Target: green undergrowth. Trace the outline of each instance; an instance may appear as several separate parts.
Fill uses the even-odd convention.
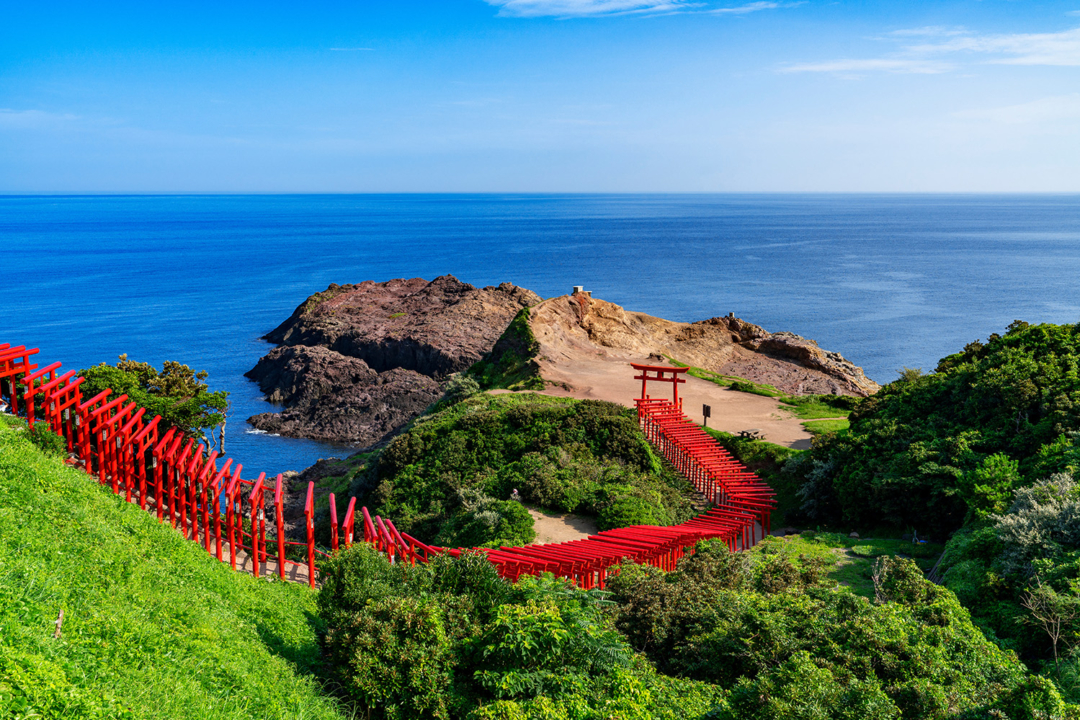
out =
[[[840,418],[836,419],[828,419],[809,421],[802,423],[803,427],[812,435],[817,436],[833,433],[846,434],[850,426],[849,421],[845,418]]]
[[[769,384],[754,382],[738,376],[726,375],[682,363],[670,357],[665,356],[673,366],[688,368],[689,375],[735,391],[744,392],[778,399],[782,405],[782,409],[801,419],[836,418],[845,418],[860,402],[861,398],[843,395],[818,394],[802,395],[790,395]]]
[[[634,411],[611,403],[557,398],[530,393],[500,394],[477,393],[443,410],[417,419],[408,431],[394,439],[380,454],[375,489],[361,500],[381,515],[392,518],[399,528],[423,540],[453,547],[515,545],[533,540],[532,521],[520,504],[509,500],[515,488],[523,500],[545,509],[595,516],[601,530],[635,524],[671,525],[688,519],[694,513],[686,496],[689,484],[656,455],[642,434]]]
[[[0,428],[0,719],[50,718],[346,718],[336,702],[323,695],[313,675],[320,667],[315,593],[302,586],[252,578],[210,558],[201,548],[146,512],[107,491],[83,473],[43,454],[30,443],[18,422],[7,418]],[[60,638],[54,637],[59,612],[64,612]]]
[[[738,376],[726,375],[683,363],[668,356],[664,356],[673,366],[689,368],[687,373],[693,377],[706,380],[722,387],[729,387],[738,391],[751,393],[769,397],[781,397],[786,395],[772,385],[754,382]]]
[[[488,354],[468,369],[467,374],[478,382],[482,389],[541,390],[546,386],[539,373],[539,367],[535,359],[539,351],[539,345],[531,329],[529,322],[530,309],[526,308],[519,311]]]
[[[779,552],[786,553],[794,558],[812,558],[825,564],[825,576],[858,595],[873,599],[874,587],[872,577],[874,560],[884,556],[897,556],[913,560],[922,572],[929,572],[943,552],[945,546],[934,543],[915,543],[899,539],[873,538],[853,538],[837,533],[806,531],[800,534],[783,537],[769,536],[750,551],[761,556]],[[794,564],[799,565],[800,560],[796,559]]]

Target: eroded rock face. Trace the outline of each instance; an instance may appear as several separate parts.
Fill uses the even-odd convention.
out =
[[[256,380],[269,401],[284,405],[284,410],[248,418],[253,427],[282,435],[362,446],[371,445],[399,429],[442,395],[442,381],[452,374],[466,369],[488,352],[517,312],[541,299],[530,291],[505,283],[496,287],[477,288],[448,275],[430,282],[417,279],[330,286],[326,291],[311,296],[295,310],[291,317],[264,338],[282,346],[268,352],[246,376]]]
[[[369,281],[354,285],[332,285],[324,292],[311,296],[282,324],[264,338],[282,345],[323,346],[347,356],[362,359],[377,372],[398,368],[408,369],[439,379],[466,369],[488,352],[519,309],[541,302],[541,298],[531,291],[506,283],[493,287],[477,288],[446,274],[430,282],[418,278],[377,283]]]
[[[547,300],[530,310],[530,327],[540,346],[538,360],[541,378],[550,383],[572,388],[595,363],[657,361],[670,358],[715,372],[773,385],[782,391],[793,394],[837,394],[867,396],[877,391],[879,386],[867,377],[860,368],[836,353],[822,350],[815,342],[788,332],[773,333],[733,316],[719,317],[693,323],[679,323],[627,310],[617,305],[581,293]]]

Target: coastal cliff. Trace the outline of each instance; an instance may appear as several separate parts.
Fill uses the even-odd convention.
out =
[[[470,366],[490,350],[515,314],[525,307],[541,302],[536,294],[510,283],[480,289],[447,275],[429,281],[418,278],[330,286],[306,299],[287,320],[263,338],[280,345],[261,359],[246,376],[256,380],[269,401],[283,406],[281,411],[253,416],[247,421],[255,428],[283,435],[365,446],[375,443],[404,425],[441,396],[445,378]]]
[[[837,353],[821,349],[816,342],[789,332],[772,333],[732,315],[688,323],[676,322],[628,310],[583,292],[547,300],[531,309],[507,331],[484,362],[488,368],[514,367],[517,386],[554,385],[570,391],[586,391],[585,385],[602,383],[604,374],[626,375],[626,362],[666,363],[670,359],[726,376],[767,384],[791,395],[822,394],[868,396],[878,391],[879,385],[865,376],[863,370]]]

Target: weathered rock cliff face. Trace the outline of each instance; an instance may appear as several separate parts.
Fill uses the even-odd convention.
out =
[[[519,309],[541,302],[538,295],[505,282],[497,287],[477,288],[448,275],[429,282],[420,278],[379,283],[369,281],[355,285],[332,285],[325,291],[311,296],[265,339],[281,345],[263,357],[247,376],[258,381],[268,400],[285,406],[281,412],[261,414],[248,419],[254,427],[279,434],[364,446],[373,444],[410,421],[442,395],[441,380],[468,367],[489,351]]]
[[[615,304],[579,293],[550,299],[533,308],[529,314],[529,326],[539,346],[535,359],[540,377],[546,382],[573,387],[589,366],[599,363],[635,361],[667,357],[715,372],[770,384],[790,394],[841,394],[865,396],[876,392],[879,386],[865,376],[862,370],[836,353],[822,350],[815,342],[788,332],[770,333],[760,327],[731,316],[714,318],[692,323],[680,323],[626,310]]]

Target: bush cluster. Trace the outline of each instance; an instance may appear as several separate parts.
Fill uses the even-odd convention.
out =
[[[523,500],[545,509],[594,515],[601,529],[637,524],[671,525],[692,517],[685,479],[664,466],[645,440],[633,411],[607,402],[570,400],[530,394],[500,395],[477,394],[415,422],[408,432],[393,440],[380,454],[375,489],[367,501],[381,515],[393,518],[400,529],[427,541],[439,541],[454,546],[481,546],[524,535],[524,510],[504,503],[516,489]]]
[[[146,416],[148,420],[156,415],[162,415],[163,427],[177,427],[188,435],[203,439],[206,431],[223,425],[227,418],[228,393],[224,391],[211,392],[206,382],[207,372],[197,371],[176,361],[166,361],[160,371],[147,363],[128,360],[127,355],[121,355],[115,367],[104,363],[79,371],[79,376],[85,379],[81,389],[84,398],[89,398],[106,389],[113,390],[108,400],[113,400],[124,394],[128,395],[130,401],[147,410]]]
[[[526,576],[513,586],[499,577],[493,565],[479,553],[464,553],[459,559],[443,555],[422,566],[391,565],[362,543],[338,554],[322,569],[323,587],[319,595],[320,614],[327,623],[325,649],[344,691],[366,717],[394,719],[463,718],[494,720],[596,718],[700,718],[717,705],[721,692],[705,683],[661,677],[632,651],[604,611],[608,602],[600,592],[578,590],[562,579]]]
[[[1015,649],[1025,660],[1055,678],[1070,701],[1080,700],[1080,594],[1076,591],[1080,578],[1080,487],[1068,474],[1058,474],[1016,491],[1008,511],[962,529],[948,544],[941,565],[945,586],[954,592],[987,634],[1003,646]],[[1033,601],[1050,607],[1059,625],[1056,641],[1038,619],[1041,609],[1033,606]],[[1065,657],[1063,662],[1052,661],[1058,655]]]
[[[617,605],[616,627],[664,673],[710,682],[731,690],[726,702],[711,718],[846,718],[1063,717],[1070,711],[1050,681],[1029,677],[1013,653],[1003,651],[984,638],[951,593],[927,581],[912,561],[891,557],[879,559],[877,603],[826,582],[819,561],[763,551],[754,563],[747,554],[730,554],[722,543],[700,545],[697,553],[681,562],[676,572],[666,574],[648,566],[627,566],[608,584]]]
[[[318,607],[328,627],[325,646],[341,687],[367,718],[461,718],[495,720],[638,718],[693,718],[697,720],[812,719],[1078,718],[1077,707],[1066,705],[1051,681],[1028,675],[1014,654],[987,642],[950,592],[927,582],[912,561],[883,556],[877,564],[877,603],[826,582],[821,562],[776,551],[772,543],[762,552],[732,554],[722,543],[705,543],[670,573],[628,562],[609,578],[609,592],[581,590],[549,576],[505,583],[482,555],[442,556],[423,566],[395,566],[362,545],[337,554],[327,565]]]
[[[942,359],[933,373],[908,372],[856,406],[847,436],[826,436],[804,457],[793,459],[788,469],[803,481],[804,511],[808,521],[871,527],[890,525],[941,534],[961,527],[968,517],[1002,512],[1015,488],[1054,473],[1080,467],[1080,448],[1074,445],[1074,433],[1080,426],[1080,325],[1031,325],[1016,321],[1004,336],[993,336],[987,343],[972,342],[961,352]]]

